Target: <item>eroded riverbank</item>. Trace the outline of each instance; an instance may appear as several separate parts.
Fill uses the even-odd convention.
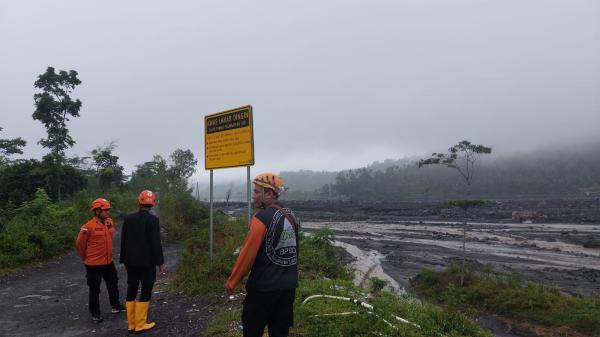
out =
[[[560,224],[521,224],[475,223],[469,225],[466,256],[471,262],[490,266],[492,271],[506,273],[516,272],[530,279],[559,286],[568,293],[577,294],[600,293],[600,249],[587,248],[569,241],[567,233],[577,233],[583,235],[599,235],[600,225]],[[351,221],[349,222],[302,222],[303,229],[310,231],[325,227],[335,231],[337,240],[358,247],[365,252],[374,251],[386,257],[381,260],[384,271],[401,285],[406,285],[424,267],[436,269],[445,268],[462,257],[462,224],[449,222],[414,222],[396,223]]]

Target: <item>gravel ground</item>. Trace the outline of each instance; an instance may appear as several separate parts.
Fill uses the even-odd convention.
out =
[[[66,255],[0,278],[0,336],[105,336],[127,336],[127,322],[125,313],[111,314],[106,289],[103,282],[100,298],[104,322],[97,324],[92,322],[88,309],[88,289],[85,278],[85,269],[77,253],[73,251]],[[157,323],[155,328],[144,335],[163,336],[201,336],[216,307],[223,301],[219,298],[203,298],[168,291],[169,275],[165,276],[157,276],[148,319]],[[180,250],[180,244],[163,240],[163,248],[166,262],[167,272],[176,264]],[[120,298],[123,303],[126,289],[126,273],[122,265],[118,265]],[[118,257],[119,238],[117,233],[114,244],[114,257]]]

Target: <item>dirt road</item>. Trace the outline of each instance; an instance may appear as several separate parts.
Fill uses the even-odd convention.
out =
[[[106,289],[103,282],[100,296],[101,306],[104,322],[97,324],[92,322],[88,310],[88,290],[85,277],[85,269],[75,251],[67,255],[11,275],[0,278],[0,336],[17,336],[21,337],[42,336],[127,336],[127,322],[125,313],[111,314]],[[212,313],[212,309],[215,304],[213,299],[189,296],[168,291],[168,276],[158,276],[153,292],[149,318],[157,323],[157,327],[144,335],[165,336],[201,336]],[[163,246],[167,271],[175,266],[180,249],[180,245],[163,239]],[[119,279],[120,300],[124,303],[126,287],[126,274],[122,265],[117,264]],[[114,245],[114,256],[118,263],[118,253],[120,228],[118,228]]]

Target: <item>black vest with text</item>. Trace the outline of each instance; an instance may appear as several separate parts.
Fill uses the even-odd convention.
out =
[[[277,291],[294,289],[298,287],[298,230],[297,221],[292,211],[288,208],[282,207],[281,211],[274,207],[269,207],[260,211],[254,216],[266,226],[266,233],[257,255],[246,284],[246,291]],[[287,218],[282,212],[286,212]]]

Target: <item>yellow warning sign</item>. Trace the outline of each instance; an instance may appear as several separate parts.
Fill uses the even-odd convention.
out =
[[[210,115],[205,116],[205,169],[209,170],[213,169],[254,165],[253,137],[252,106],[248,105],[242,107]]]

